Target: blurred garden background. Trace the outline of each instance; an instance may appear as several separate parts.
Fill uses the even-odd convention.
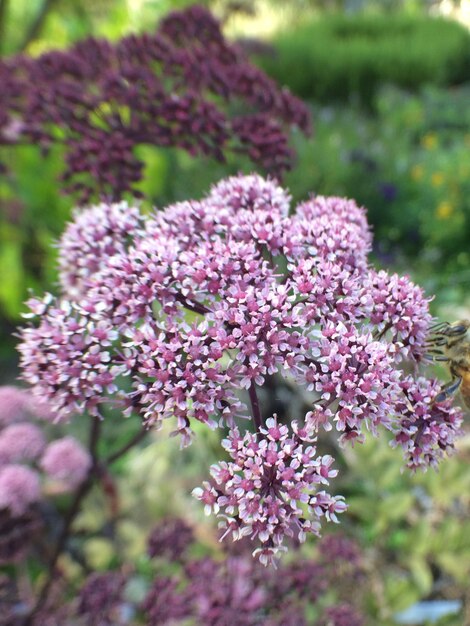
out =
[[[203,3],[222,21],[225,37],[241,46],[254,64],[303,100],[312,112],[313,133],[309,136],[294,128],[289,136],[296,157],[282,181],[297,202],[311,193],[346,196],[367,207],[374,234],[373,263],[378,267],[408,275],[433,297],[432,312],[440,320],[470,319],[470,2],[418,0],[214,0]],[[343,451],[337,492],[345,495],[350,507],[339,529],[361,547],[364,571],[358,598],[370,625],[427,624],[466,626],[470,625],[470,431],[469,424],[453,458],[442,463],[438,472],[411,475],[401,471],[402,459],[382,441]],[[29,292],[54,291],[57,280],[56,242],[78,201],[77,195],[63,193],[60,181],[65,153],[57,144],[46,154],[35,145],[12,145],[0,144],[0,385],[15,384],[19,369],[15,335]],[[199,444],[179,453],[177,443],[159,431],[145,448],[120,459],[118,471],[119,514],[110,529],[105,494],[92,492],[77,524],[88,532],[84,548],[90,567],[99,571],[116,570],[124,561],[138,565],[132,593],[139,595],[149,566],[142,555],[145,533],[166,516],[181,517],[195,528],[198,541],[196,553],[218,553],[215,532],[190,497],[191,489],[205,477],[208,459],[218,460],[219,435],[201,431]],[[20,52],[35,57],[54,48],[64,49],[90,35],[115,41],[132,33],[152,32],[167,12],[190,5],[184,0],[0,0],[0,55],[5,59]],[[142,145],[137,148],[145,166],[139,186],[145,209],[200,196],[223,176],[256,169],[248,159],[231,155],[225,163],[202,157],[193,158],[181,149]],[[126,439],[126,422],[108,427],[110,441]],[[64,557],[62,566],[72,578],[81,574],[71,557]],[[310,539],[301,553],[313,558],[318,547]],[[69,426],[77,437],[83,436],[80,423]],[[321,602],[336,602],[334,589]],[[449,375],[444,367],[436,369],[445,381]],[[312,605],[310,619],[314,622],[317,608]]]

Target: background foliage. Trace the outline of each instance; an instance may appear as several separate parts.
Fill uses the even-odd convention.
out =
[[[420,15],[394,14],[366,14],[333,14],[322,16],[291,31],[282,33],[273,40],[275,51],[261,63],[278,81],[289,86],[293,91],[304,98],[323,102],[356,100],[365,105],[373,106],[378,87],[382,84],[388,83],[415,91],[426,84],[451,85],[470,79],[470,33],[462,26],[455,22]]]

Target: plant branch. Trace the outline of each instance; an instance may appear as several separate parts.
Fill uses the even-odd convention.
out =
[[[262,428],[263,422],[259,402],[256,391],[256,386],[254,381],[252,379],[249,389],[249,395],[252,408],[253,418],[257,432]]]
[[[46,580],[31,611],[24,622],[24,626],[33,626],[37,617],[47,601],[56,573],[57,563],[68,542],[74,521],[79,512],[84,499],[91,489],[97,478],[104,473],[108,465],[113,463],[144,438],[148,430],[144,428],[137,433],[124,445],[104,460],[99,459],[98,447],[101,430],[101,420],[97,418],[92,418],[90,432],[88,448],[92,461],[87,477],[79,486],[65,517],[62,529],[48,565],[48,572]]]
[[[94,416],[91,421],[89,444],[89,451],[92,459],[92,463],[87,476],[82,482],[75,493],[72,503],[67,513],[53,553],[48,566],[48,573],[46,581],[39,594],[37,601],[25,622],[25,626],[33,626],[35,618],[46,602],[55,577],[57,563],[68,541],[73,523],[80,509],[83,500],[90,490],[93,485],[96,475],[99,470],[98,447],[98,443],[101,430],[101,421]]]
[[[187,309],[197,313],[204,315],[210,311],[203,305],[199,303],[192,301],[187,300],[182,294],[178,293],[174,298],[183,305]]]
[[[113,463],[125,454],[129,450],[135,445],[145,438],[148,432],[147,428],[143,428],[143,429],[137,432],[127,443],[105,459],[105,465],[109,465]]]

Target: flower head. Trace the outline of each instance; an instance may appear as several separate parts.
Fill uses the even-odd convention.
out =
[[[116,390],[114,381],[119,369],[110,365],[112,344],[117,337],[117,333],[108,320],[103,319],[96,322],[76,304],[65,301],[56,302],[47,296],[42,302],[31,301],[30,305],[34,313],[40,313],[41,319],[38,328],[30,327],[23,331],[23,340],[19,347],[25,380],[35,387],[35,393],[48,402],[58,418],[67,418],[72,414],[87,410],[94,415],[98,415],[98,406],[107,394]]]
[[[345,503],[320,487],[335,475],[332,458],[316,454],[316,432],[335,429],[340,443],[360,442],[367,430],[377,437],[385,428],[403,448],[410,468],[433,466],[444,453],[451,452],[461,421],[461,414],[449,401],[436,403],[437,383],[408,374],[421,368],[430,324],[429,298],[407,278],[372,269],[367,260],[372,241],[364,209],[346,198],[314,196],[291,211],[289,194],[274,180],[255,175],[230,177],[214,186],[205,198],[176,203],[147,217],[123,204],[103,204],[76,214],[61,243],[63,287],[74,293],[29,300],[31,324],[23,331],[20,348],[24,379],[32,385],[35,396],[49,403],[58,420],[86,412],[98,417],[102,404],[121,407],[125,416],[136,414],[145,425],[159,427],[166,420],[173,420],[172,435],[178,435],[183,446],[192,442],[199,423],[210,428],[227,427],[231,430],[224,446],[230,458],[211,467],[212,480],[194,492],[207,511],[218,515],[224,532],[238,539],[247,536],[259,543],[256,554],[265,564],[284,549],[284,537],[304,538],[307,531],[318,535],[321,517],[335,522]],[[286,417],[285,425],[268,416],[279,409],[264,407],[265,388],[280,379],[291,389],[298,386],[308,407]],[[256,434],[245,424],[251,417]]]
[[[45,153],[57,142],[65,148],[63,180],[67,191],[77,193],[86,201],[92,195],[120,200],[124,193],[135,189],[143,175],[144,163],[138,156],[136,148],[142,144],[160,147],[177,147],[196,157],[208,156],[222,162],[230,152],[243,153],[268,172],[279,175],[291,166],[293,153],[288,144],[288,127],[294,125],[308,135],[310,128],[310,116],[307,106],[249,62],[241,47],[230,44],[224,37],[216,19],[202,6],[194,6],[168,14],[154,32],[128,36],[115,43],[94,38],[76,43],[67,50],[50,50],[36,58],[17,55],[0,62],[0,82],[4,87],[0,104],[0,144],[32,143],[41,147]],[[81,282],[81,272],[92,260],[85,255],[84,264],[77,267],[77,274],[67,262],[61,278]],[[94,246],[89,240],[86,249]]]
[[[401,277],[395,274],[391,276],[385,271],[371,272],[371,283],[370,288],[373,301],[373,309],[371,313],[371,322],[375,325],[380,338],[388,333],[402,357],[418,360],[424,355],[424,345],[432,319],[429,312],[429,300],[425,297],[422,289],[412,283],[407,276]]]
[[[65,230],[59,242],[59,275],[61,286],[71,298],[80,299],[86,292],[91,279],[96,272],[107,265],[108,259],[114,255],[124,251],[129,241],[137,235],[142,219],[138,208],[130,206],[125,202],[110,204],[103,203],[97,206],[93,206],[81,211],[75,211],[74,219]]]
[[[192,529],[183,519],[177,518],[167,518],[161,520],[157,526],[153,529],[148,539],[147,553],[152,558],[160,558],[165,557],[177,561],[181,559],[194,539],[194,534]]]
[[[16,463],[28,461],[35,461],[40,455],[46,444],[45,438],[40,428],[32,423],[22,422],[23,423],[13,424],[0,431],[0,465],[7,463]]]
[[[314,432],[312,428],[299,429],[296,423],[292,423],[292,432],[287,426],[279,424],[275,416],[268,419],[265,427],[260,429],[259,436],[248,432],[242,437],[238,429],[233,429],[223,444],[232,459],[228,462],[221,462],[211,467],[213,484],[193,490],[194,495],[201,500],[221,518],[221,528],[235,540],[247,535],[259,541],[261,545],[255,552],[262,563],[267,564],[283,549],[284,536],[295,536],[303,542],[307,532],[318,534],[320,527],[319,518],[324,517],[329,521],[337,521],[336,515],[346,509],[341,497],[332,497],[318,487],[329,483],[329,479],[337,475],[337,471],[332,469],[333,458],[329,456],[318,456],[316,452]]]
[[[362,270],[367,266],[367,256],[371,246],[371,236],[364,209],[357,206],[355,202],[344,198],[317,196],[298,206],[293,224],[305,244],[307,253],[313,257],[339,263],[344,267],[351,270],[357,269]]]
[[[421,377],[417,379],[409,377],[402,381],[403,397],[402,403],[399,407],[399,418],[394,428],[394,438],[392,445],[402,447],[407,466],[414,470],[419,468],[424,469],[430,466],[437,467],[439,461],[445,453],[449,454],[453,452],[455,441],[461,433],[461,427],[463,420],[460,410],[452,405],[452,399],[436,402],[440,388],[436,381],[426,379]]]
[[[7,385],[9,386],[0,386],[0,427],[4,427],[12,423],[23,420],[27,413],[27,401],[28,395],[19,387]]]
[[[70,436],[55,440],[48,445],[41,459],[40,464],[42,470],[46,473],[48,477],[56,481],[63,483],[67,489],[72,489],[78,486],[85,478],[91,466],[91,456],[76,439]]]
[[[0,469],[0,509],[8,509],[13,516],[20,516],[25,513],[31,504],[40,500],[41,496],[40,483],[38,474],[31,469],[22,465],[13,464],[7,465]]]

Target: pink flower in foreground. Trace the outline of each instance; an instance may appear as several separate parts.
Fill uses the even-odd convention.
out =
[[[34,301],[31,307],[42,317],[38,328],[30,327],[23,331],[23,342],[20,347],[24,378],[30,384],[36,387],[37,394],[50,404],[52,411],[56,413],[58,418],[67,418],[72,414],[87,411],[94,415],[99,415],[98,407],[108,393],[116,392],[115,378],[120,368],[112,365],[110,348],[119,335],[108,320],[104,319],[94,322],[79,306],[66,301],[55,302],[49,295],[42,301]]]
[[[284,547],[283,537],[318,532],[320,516],[331,520],[346,507],[342,500],[317,489],[318,483],[333,476],[330,458],[315,455],[314,432],[334,429],[341,444],[363,440],[366,430],[377,436],[386,429],[403,449],[410,468],[434,466],[443,454],[452,452],[462,415],[450,402],[437,403],[438,383],[419,378],[431,321],[428,297],[406,276],[390,275],[369,266],[371,235],[364,208],[349,199],[318,196],[291,208],[291,196],[274,181],[255,175],[230,177],[214,186],[205,198],[177,203],[146,217],[124,204],[89,207],[69,225],[59,247],[63,296],[29,300],[31,324],[23,330],[20,348],[23,377],[33,388],[34,396],[50,404],[58,420],[85,413],[100,416],[101,405],[120,406],[125,416],[137,415],[145,425],[159,427],[166,418],[174,421],[172,434],[180,436],[182,445],[190,444],[199,425],[231,428],[225,447],[233,460],[212,467],[212,481],[195,493],[208,510],[220,515],[225,530],[237,538],[246,534],[260,542],[258,555],[265,563]],[[289,388],[298,386],[308,406],[304,414],[292,415],[292,424],[283,426],[262,419],[278,409],[262,407],[280,377]],[[251,419],[257,434],[251,431],[239,418]]]
[[[329,479],[336,476],[337,471],[332,469],[333,458],[329,456],[317,456],[315,432],[310,426],[301,429],[292,421],[292,432],[287,426],[278,424],[277,418],[268,418],[265,427],[260,429],[259,436],[248,432],[241,436],[238,429],[231,430],[227,439],[222,443],[232,460],[228,462],[221,462],[211,467],[213,483],[194,490],[193,494],[206,505],[206,512],[214,511],[221,519],[220,527],[236,541],[247,535],[259,541],[260,547],[253,552],[265,565],[284,549],[283,542],[286,536],[296,536],[299,541],[304,541],[307,533],[319,534],[321,517],[337,523],[337,515],[347,509],[341,496],[333,497],[323,490],[319,491],[319,486],[328,485]]]
[[[107,264],[110,257],[125,250],[127,241],[138,233],[142,218],[139,209],[135,207],[131,207],[125,202],[111,204],[103,204],[75,212],[75,220],[68,225],[59,242],[59,276],[61,285],[68,296],[78,299],[87,291],[87,285],[94,274]]]
[[[0,471],[0,509],[8,508],[13,516],[19,516],[23,514],[31,504],[40,500],[41,496],[39,477],[36,472],[24,466],[13,464],[3,467]]]
[[[41,469],[51,478],[62,483],[69,489],[73,489],[79,485],[86,477],[91,466],[91,458],[89,454],[75,438],[71,437],[65,437],[54,441],[48,445],[40,462]]]
[[[395,435],[391,445],[402,447],[407,466],[412,469],[425,469],[430,466],[436,467],[445,453],[451,453],[456,439],[461,433],[461,428],[463,420],[460,410],[452,406],[452,399],[447,399],[441,402],[436,402],[435,398],[441,389],[436,382],[423,378],[414,379],[409,377],[401,382],[403,393],[403,403],[400,409],[398,422],[394,428]]]

